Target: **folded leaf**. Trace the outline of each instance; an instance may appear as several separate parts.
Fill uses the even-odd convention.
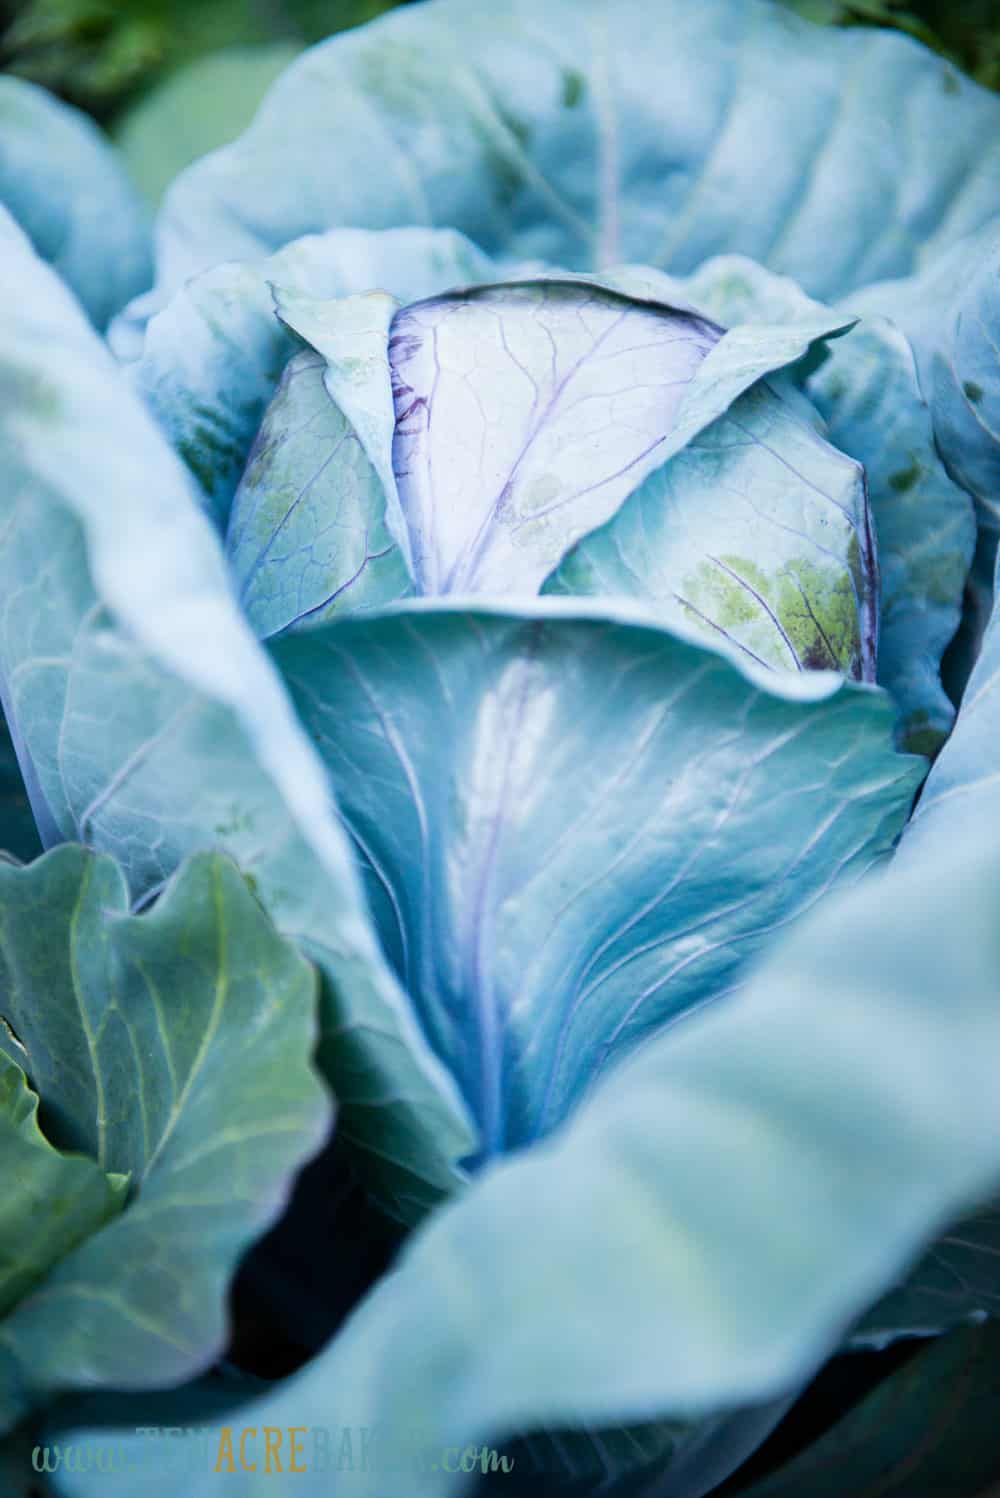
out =
[[[782,670],[832,669],[861,680],[874,681],[878,622],[876,565],[863,474],[859,466],[827,443],[787,400],[763,383],[741,397],[726,413],[642,483],[608,524],[582,539],[546,584],[547,593],[633,596],[650,602],[664,623],[685,623],[728,642],[758,664]]]
[[[268,259],[216,266],[186,284],[150,324],[143,343],[141,330],[121,318],[112,331],[115,349],[138,360],[132,372],[134,383],[178,452],[199,481],[210,513],[225,528],[232,499],[262,417],[288,359],[300,346],[274,313],[271,283],[317,297],[341,296],[379,288],[411,300],[462,282],[483,279],[492,273],[491,263],[466,240],[451,231],[396,229],[380,235],[350,229],[299,240]]]
[[[686,273],[713,253],[738,250],[798,279],[815,295],[833,297],[876,278],[905,274],[995,214],[1000,102],[935,55],[901,36],[875,30],[817,28],[762,0],[667,0],[653,10],[642,0],[519,0],[431,0],[308,50],[274,86],[244,137],[183,172],[166,196],[159,232],[161,289],[172,292],[189,274],[221,261],[272,251],[296,236],[342,225],[382,228],[400,224],[454,225],[491,253],[587,270],[629,260]]]
[[[0,867],[0,1012],[15,1028],[19,1044],[0,1031],[0,1065],[10,1067],[14,1050],[44,1098],[54,1141],[95,1157],[72,1162],[98,1199],[83,1230],[71,1222],[57,1262],[40,1234],[42,1285],[24,1287],[0,1328],[0,1420],[6,1429],[39,1401],[66,1387],[161,1387],[194,1374],[217,1358],[226,1336],[225,1291],[239,1257],[283,1207],[292,1174],[318,1146],[329,1125],[329,1103],[310,1062],[316,1031],[314,975],[290,943],[281,940],[231,862],[199,854],[172,880],[152,913],[130,917],[125,879],[112,861],[69,845],[22,869]],[[95,1230],[109,1213],[104,1171],[129,1172],[136,1197],[103,1233]],[[59,1183],[28,1179],[39,1205],[20,1202],[19,1232],[58,1206]],[[51,1164],[65,1160],[46,1145]]]
[[[186,471],[66,294],[11,225],[3,235],[4,253],[19,276],[20,295],[2,304],[0,443],[8,468],[0,506],[5,532],[0,571],[4,591],[18,590],[19,608],[5,611],[0,639],[0,676],[51,824],[51,839],[79,839],[119,858],[136,899],[158,889],[187,853],[209,844],[226,850],[254,875],[261,900],[283,933],[306,941],[325,974],[320,1058],[343,1108],[343,1129],[368,1144],[373,1173],[397,1211],[413,1215],[461,1177],[453,1163],[474,1145],[455,1085],[434,1057],[374,940],[346,837],[337,822],[324,769],[295,717],[282,685],[236,606],[219,541],[196,501]],[[114,432],[114,465],[108,466],[108,433]]]
[[[5,1189],[0,1208],[0,1316],[4,1316],[24,1295],[31,1292],[55,1264],[120,1210],[124,1199],[121,1183],[111,1180],[91,1158],[57,1151],[42,1133],[37,1122],[38,1096],[28,1088],[22,1069],[6,1055],[0,1053],[0,1162]],[[7,1351],[4,1327],[0,1323],[0,1345]]]
[[[234,1426],[377,1427],[379,1454],[404,1460],[415,1431],[422,1452],[486,1441],[500,1449],[510,1431],[546,1424],[703,1413],[780,1394],[810,1376],[867,1302],[909,1263],[934,1230],[996,1184],[1000,1171],[1000,1093],[997,1088],[1000,859],[991,832],[923,866],[889,869],[825,904],[780,943],[742,994],[659,1036],[611,1076],[558,1135],[491,1168],[414,1234],[396,1272],[378,1286],[316,1362],[234,1418]],[[386,1467],[374,1464],[341,1478],[314,1465],[295,1482],[302,1494],[327,1494],[333,1479],[358,1498],[386,1493]],[[406,1467],[406,1498],[442,1498],[461,1487],[460,1475]],[[190,1498],[213,1495],[221,1479],[204,1471],[184,1483]],[[242,1496],[257,1492],[250,1477],[226,1479]],[[66,1473],[61,1493],[91,1491]],[[137,1440],[123,1431],[115,1437],[134,1456]]]
[[[72,288],[97,328],[103,330],[113,315],[148,286],[153,277],[152,252],[146,211],[111,147],[90,118],[42,88],[9,74],[0,78],[0,132],[4,141],[0,157],[0,201],[30,237],[36,249]]]
[[[827,673],[746,675],[722,652],[591,600],[537,599],[521,607],[423,600],[283,638],[272,647],[307,727],[325,758],[346,823],[362,858],[382,939],[431,1039],[478,1119],[485,1154],[521,1145],[558,1122],[607,1065],[669,1021],[739,983],[747,957],[841,878],[855,878],[892,847],[923,773],[923,761],[891,751],[892,709],[886,696]]]
[[[277,288],[278,313],[326,359],[323,381],[335,411],[326,413],[314,381],[302,388],[304,365],[271,405],[258,452],[239,489],[229,531],[229,552],[248,612],[261,635],[387,602],[413,589],[425,595],[471,592],[514,596],[535,594],[554,565],[549,591],[638,596],[662,618],[693,623],[743,645],[758,662],[796,670],[827,666],[871,679],[874,673],[876,578],[863,480],[859,466],[828,448],[781,396],[758,388],[763,378],[805,358],[846,322],[823,308],[784,327],[755,322],[725,335],[674,295],[658,273],[628,266],[595,279],[555,274],[459,291],[400,309],[383,294],[325,301]],[[760,571],[776,549],[774,577]],[[671,487],[684,489],[686,500],[669,502]]]

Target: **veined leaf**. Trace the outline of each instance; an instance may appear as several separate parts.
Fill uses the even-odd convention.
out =
[[[55,1173],[74,1169],[89,1194],[84,1222],[67,1221],[57,1258],[39,1234],[39,1285],[22,1285],[0,1328],[0,1419],[5,1428],[51,1394],[73,1387],[137,1388],[169,1384],[202,1370],[217,1356],[226,1337],[225,1288],[241,1254],[281,1209],[294,1171],[318,1146],[329,1124],[329,1103],[310,1062],[316,1036],[315,976],[291,944],[280,939],[232,863],[213,855],[198,855],[185,865],[150,914],[130,916],[126,883],[113,861],[67,845],[24,868],[0,867],[0,1012],[15,1028],[19,1044],[0,1031],[0,1065],[23,1064],[44,1098],[54,1142],[92,1156],[70,1160],[47,1145],[48,1177],[31,1160],[18,1222],[21,1235],[60,1210],[69,1189]],[[97,1233],[114,1197],[103,1172],[128,1173],[136,1195],[119,1218]]]

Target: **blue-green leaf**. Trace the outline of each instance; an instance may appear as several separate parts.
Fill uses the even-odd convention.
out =
[[[188,474],[62,288],[9,222],[2,235],[5,258],[18,275],[19,296],[2,304],[0,438],[7,478],[0,501],[2,587],[7,595],[18,589],[19,607],[5,611],[0,639],[0,675],[57,840],[76,838],[120,858],[135,898],[156,890],[187,853],[207,844],[226,850],[255,877],[261,900],[283,933],[304,941],[325,974],[321,1058],[341,1104],[344,1133],[368,1144],[372,1169],[396,1210],[413,1214],[459,1178],[454,1164],[474,1143],[455,1085],[434,1057],[376,943],[346,837],[336,819],[327,777],[275,673],[235,603],[219,540],[195,498]],[[114,464],[107,462],[109,433],[114,433]]]
[[[323,379],[335,413],[297,415],[294,384],[269,413],[261,469],[253,462],[238,493],[230,530],[230,553],[250,615],[262,635],[312,621],[323,612],[355,611],[414,590],[427,595],[469,592],[530,597],[576,542],[580,548],[549,588],[563,592],[639,595],[662,617],[692,622],[736,640],[759,662],[798,669],[828,665],[871,680],[874,675],[876,579],[863,481],[859,466],[830,449],[779,395],[752,387],[846,326],[843,317],[823,309],[788,326],[755,323],[725,334],[674,297],[661,298],[664,276],[632,266],[595,279],[560,274],[458,291],[401,309],[383,294],[324,301],[277,288],[279,314],[327,361]],[[665,501],[673,476],[683,473],[689,504]],[[346,523],[340,506],[355,490],[358,465],[363,500]],[[389,570],[387,585],[369,565],[372,556]],[[323,422],[324,442],[316,458],[316,422]],[[339,446],[346,429],[357,444]]]
[[[878,680],[890,689],[903,708],[899,736],[904,747],[927,754],[937,749],[951,726],[955,712],[941,685],[941,659],[959,623],[962,595],[973,554],[975,527],[969,496],[948,476],[935,445],[935,432],[906,338],[878,313],[880,298],[875,294],[863,298],[866,315],[847,335],[825,346],[825,356],[793,371],[824,420],[826,434],[834,445],[864,465],[877,544],[880,579]],[[706,263],[692,276],[674,281],[678,293],[701,304],[711,316],[728,325],[756,324],[763,318],[794,327],[813,322],[822,309],[791,282],[740,256],[723,256]]]
[[[747,957],[840,878],[855,878],[887,851],[902,827],[924,763],[891,751],[893,712],[886,695],[827,674],[744,673],[725,653],[590,600],[538,599],[518,608],[423,600],[287,637],[272,647],[304,720],[325,758],[344,817],[364,862],[383,941],[438,1053],[461,1083],[488,1154],[523,1143],[556,1124],[606,1067],[668,1021],[740,983]]]
[[[45,1144],[50,1167],[86,1173],[93,1210],[82,1223],[68,1220],[56,1263],[39,1226],[70,1189],[30,1168],[24,1184],[38,1202],[20,1201],[20,1234],[39,1230],[32,1279],[0,1326],[0,1421],[5,1427],[61,1388],[105,1386],[140,1388],[175,1383],[210,1364],[226,1338],[225,1290],[244,1249],[280,1212],[294,1171],[317,1149],[329,1124],[330,1106],[310,1059],[316,1036],[315,976],[291,944],[280,938],[231,862],[199,854],[180,871],[151,913],[130,917],[125,879],[112,861],[69,845],[24,868],[0,867],[0,1013],[15,1026],[19,1043],[0,1033],[0,1066],[11,1067],[13,1051],[42,1095],[53,1140],[93,1158],[69,1161]],[[96,1231],[120,1191],[104,1182],[104,1170],[130,1174],[136,1197],[106,1230]]]
[[[171,292],[191,273],[224,260],[270,252],[296,236],[340,226],[448,225],[467,233],[489,253],[587,270],[629,260],[685,273],[714,253],[740,251],[798,279],[815,295],[830,297],[880,277],[904,275],[995,213],[1000,102],[910,39],[882,31],[818,28],[763,0],[664,0],[652,10],[646,0],[527,0],[432,0],[330,40],[304,54],[272,88],[246,135],[183,172],[167,195],[160,223],[160,288]]]
[[[415,1431],[426,1453],[486,1440],[501,1450],[509,1433],[549,1424],[704,1413],[784,1393],[811,1375],[864,1306],[909,1264],[933,1231],[996,1184],[1000,1169],[1000,1092],[997,1088],[1000,858],[992,829],[975,844],[957,845],[930,866],[893,867],[829,901],[778,945],[742,994],[661,1035],[613,1074],[558,1135],[493,1167],[415,1233],[396,1271],[372,1292],[328,1349],[301,1373],[239,1414],[234,1426],[377,1427],[381,1455],[402,1456]],[[407,1498],[445,1498],[463,1479],[428,1467],[404,1469]],[[353,1498],[382,1498],[387,1468],[372,1464],[336,1479]],[[329,1493],[332,1473],[313,1469],[295,1480],[306,1497]],[[221,1479],[205,1472],[185,1483],[190,1498],[208,1498]],[[77,1495],[92,1487],[67,1473],[56,1491]],[[226,1479],[241,1498],[257,1491],[250,1476]],[[139,1442],[122,1430],[123,1449],[134,1456]]]
[[[21,225],[38,251],[73,289],[94,324],[103,331],[113,315],[148,286],[153,277],[152,250],[146,212],[110,145],[89,118],[42,88],[11,75],[0,77],[0,202]]]
[[[650,602],[660,620],[686,624],[728,642],[759,664],[783,670],[838,669],[857,679],[874,680],[878,626],[877,575],[866,491],[861,467],[828,444],[789,402],[763,383],[741,397],[727,412],[642,483],[607,525],[582,539],[545,586],[552,593],[632,596]]]
[[[413,590],[407,561],[386,523],[386,498],[382,482],[349,420],[331,400],[324,379],[325,361],[310,348],[290,361],[260,429],[234,499],[227,535],[227,555],[243,609],[261,639],[294,626],[319,623],[344,611],[356,612],[405,597]]]

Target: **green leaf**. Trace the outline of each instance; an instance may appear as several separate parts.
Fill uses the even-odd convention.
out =
[[[40,1283],[55,1264],[120,1211],[123,1201],[122,1183],[111,1180],[91,1158],[57,1151],[41,1132],[37,1119],[38,1096],[30,1090],[20,1066],[0,1053],[0,1168],[5,1187],[0,1209],[0,1317]],[[4,1327],[0,1323],[0,1349],[7,1354]],[[0,881],[7,872],[0,868]]]
[[[402,224],[453,225],[492,254],[587,270],[629,261],[685,273],[716,252],[743,252],[801,281],[813,295],[831,298],[878,278],[906,274],[995,214],[1000,103],[908,38],[879,30],[818,28],[765,0],[665,0],[651,11],[647,0],[525,0],[429,0],[309,50],[279,79],[241,140],[187,169],[167,193],[160,221],[160,296],[213,263],[272,251],[296,236],[344,225],[379,228]]]
[[[520,1146],[555,1126],[615,1060],[676,1017],[740,983],[748,957],[841,878],[856,879],[891,848],[923,773],[923,761],[892,752],[892,706],[884,694],[828,673],[743,672],[727,652],[595,600],[533,599],[522,605],[425,599],[285,637],[272,647],[302,716],[328,767],[346,823],[363,861],[382,940],[434,1046],[460,1084],[479,1122],[485,1154]]]
[[[871,1393],[799,1455],[765,1479],[741,1490],[741,1498],[841,1498],[846,1493],[862,1498],[987,1498],[986,1486],[1000,1480],[1000,1459],[996,1439],[996,1415],[1000,1392],[1000,1325],[993,1323],[952,1333],[927,1346],[901,1368],[882,1380]]]
[[[412,1236],[395,1272],[376,1287],[328,1349],[296,1376],[244,1411],[240,1425],[378,1426],[383,1457],[395,1456],[414,1430],[424,1451],[487,1441],[499,1449],[510,1432],[569,1422],[698,1415],[778,1396],[810,1377],[865,1305],[907,1266],[941,1225],[994,1186],[1000,1173],[1000,1092],[995,1085],[1000,1022],[995,990],[1000,962],[1000,860],[991,828],[974,844],[955,844],[930,866],[893,867],[825,903],[778,945],[742,994],[658,1036],[613,1073],[557,1135],[490,1168]],[[406,1498],[441,1498],[460,1486],[453,1474],[407,1468]],[[386,1493],[385,1468],[374,1463],[343,1482],[355,1498]],[[329,1493],[330,1475],[314,1470],[295,1481],[304,1495]],[[190,1498],[207,1498],[220,1479],[204,1473],[185,1486]],[[61,1492],[87,1492],[67,1475]]]
[[[385,488],[348,419],[330,398],[324,381],[325,361],[310,348],[290,361],[261,427],[235,497],[227,535],[227,554],[243,608],[261,639],[295,626],[314,625],[343,612],[373,607],[405,597],[413,590],[407,561],[387,525]]]
[[[930,413],[921,391],[910,346],[897,329],[877,313],[879,297],[865,298],[866,316],[843,337],[825,345],[825,356],[793,370],[825,422],[824,430],[834,446],[863,464],[877,540],[880,581],[878,677],[903,707],[899,735],[903,748],[929,754],[937,750],[951,726],[955,712],[941,685],[941,660],[959,622],[963,590],[972,559],[976,525],[968,496],[947,474],[937,451]],[[675,280],[676,289],[726,325],[753,324],[762,319],[795,327],[815,320],[823,310],[793,283],[740,256],[720,256],[704,264],[693,276]]]
[[[127,301],[145,290],[152,278],[152,254],[145,210],[108,143],[90,119],[35,85],[9,75],[0,77],[0,133],[4,139],[0,160],[0,201],[28,234],[38,251],[74,290],[95,326],[102,330]]]
[[[301,50],[289,41],[223,49],[192,62],[157,85],[117,121],[113,133],[134,181],[152,203],[156,203],[176,175],[193,161],[238,136],[250,122],[267,88]]]
[[[309,1062],[316,1036],[314,975],[292,945],[278,936],[233,864],[215,855],[198,854],[183,867],[148,915],[129,916],[126,882],[112,861],[73,845],[54,850],[27,868],[0,867],[0,1010],[16,1029],[19,1055],[43,1097],[55,1142],[90,1153],[89,1171],[129,1172],[136,1196],[119,1219],[50,1265],[40,1293],[23,1295],[0,1327],[0,1419],[6,1426],[61,1389],[102,1385],[138,1388],[174,1383],[204,1368],[217,1356],[226,1338],[225,1293],[229,1278],[247,1246],[281,1211],[293,1172],[316,1150],[329,1124],[329,1101]],[[14,1040],[0,1037],[8,1067]],[[22,1202],[21,1233],[32,1215]]]
[[[454,1163],[473,1148],[473,1135],[453,1082],[434,1057],[375,941],[346,836],[337,821],[326,773],[297,720],[282,684],[237,607],[218,537],[197,503],[189,475],[66,294],[11,225],[3,235],[4,255],[18,277],[19,296],[2,305],[0,441],[8,476],[0,501],[5,540],[0,559],[3,590],[18,589],[19,608],[5,611],[0,639],[0,673],[54,830],[51,839],[79,839],[119,858],[136,899],[160,888],[187,853],[209,844],[229,852],[254,879],[261,900],[283,934],[304,941],[325,974],[320,1058],[342,1107],[342,1130],[365,1145],[381,1191],[399,1213],[414,1215],[462,1178]],[[109,433],[114,433],[114,464],[108,466]]]

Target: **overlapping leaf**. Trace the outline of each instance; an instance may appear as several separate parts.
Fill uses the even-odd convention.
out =
[[[404,224],[455,226],[491,253],[586,270],[630,260],[686,273],[715,252],[738,250],[798,279],[814,294],[831,298],[872,280],[907,273],[995,213],[1000,103],[938,57],[896,34],[816,28],[764,0],[668,0],[651,12],[644,0],[516,0],[500,9],[489,0],[433,0],[310,50],[277,82],[245,136],[183,173],[168,194],[159,230],[161,287],[171,291],[193,272],[224,260],[272,251],[298,235],[344,225],[381,228]]]
[[[434,1058],[371,933],[346,838],[336,822],[325,774],[293,713],[281,683],[237,608],[219,543],[193,495],[187,473],[58,283],[10,224],[3,232],[4,255],[18,270],[20,295],[2,306],[0,440],[9,463],[2,508],[5,542],[0,556],[6,607],[0,639],[0,669],[54,838],[78,838],[120,858],[135,897],[159,887],[187,853],[208,843],[230,851],[254,876],[262,900],[281,930],[306,942],[326,975],[321,1062],[335,1081],[345,1133],[368,1142],[384,1195],[402,1212],[415,1213],[456,1179],[454,1164],[474,1143],[454,1085]]]
[[[1000,1094],[997,1090],[1000,858],[991,833],[972,843],[956,842],[931,865],[892,869],[833,899],[777,947],[742,995],[658,1037],[604,1083],[564,1130],[488,1171],[419,1230],[396,1271],[371,1294],[329,1349],[300,1374],[241,1414],[241,1425],[378,1427],[382,1455],[401,1459],[415,1430],[427,1452],[488,1440],[497,1448],[510,1431],[558,1422],[694,1413],[782,1393],[810,1375],[865,1303],[908,1264],[939,1225],[992,1187],[1000,1174]],[[461,1477],[428,1466],[404,1469],[408,1498],[437,1498],[460,1488]],[[386,1470],[374,1463],[336,1479],[357,1498],[386,1492]],[[242,1498],[263,1490],[264,1478],[236,1472],[225,1481]],[[328,1492],[330,1474],[314,1469],[295,1481],[305,1494]],[[82,1496],[94,1483],[66,1474],[56,1491]],[[188,1487],[193,1498],[214,1492],[219,1479],[207,1473]],[[123,1450],[135,1453],[136,1439],[120,1432]]]
[[[52,1142],[81,1153],[64,1157],[47,1144],[9,1126],[4,1131],[5,1153],[20,1144],[13,1176],[22,1194],[7,1206],[31,1246],[5,1288],[6,1316],[0,1327],[0,1420],[6,1429],[38,1401],[71,1387],[147,1387],[173,1383],[203,1369],[218,1355],[226,1335],[225,1292],[229,1276],[248,1245],[280,1211],[296,1169],[318,1146],[329,1123],[329,1103],[309,1061],[316,1037],[315,976],[290,943],[280,938],[231,862],[199,854],[184,867],[150,914],[129,916],[127,884],[113,861],[67,845],[24,868],[0,867],[0,1013],[15,1029],[0,1032],[0,1064],[8,1071],[22,1064],[43,1097]],[[136,1197],[116,1220],[97,1232],[120,1200],[122,1172],[127,1172]]]

